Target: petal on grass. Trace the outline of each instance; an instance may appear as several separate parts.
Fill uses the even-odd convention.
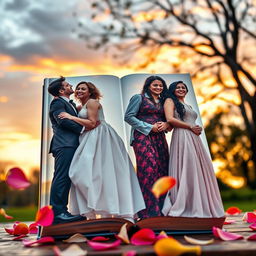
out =
[[[214,239],[206,240],[201,240],[193,238],[188,236],[184,236],[185,241],[186,241],[191,244],[198,245],[205,245],[212,244],[214,241]]]
[[[21,235],[25,235],[29,233],[29,229],[27,225],[28,224],[22,223],[18,223],[18,224],[14,226],[13,233],[13,235],[19,235],[17,236]]]
[[[157,241],[155,245],[154,244],[154,249],[157,255],[168,256],[166,255],[173,256],[177,256],[182,254],[189,253],[199,255],[201,255],[201,247],[199,246],[186,246],[180,243],[176,240],[173,238],[164,238],[162,239]]]
[[[126,223],[121,226],[123,227],[121,227],[119,232],[116,236],[116,237],[124,242],[124,243],[129,244],[130,244],[130,242],[127,231],[127,223]]]
[[[234,207],[229,207],[226,211],[225,213],[229,215],[237,215],[241,213],[243,211],[237,207],[233,206]]]
[[[216,227],[213,227],[212,230],[215,237],[220,239],[224,241],[228,241],[244,239],[244,237],[240,235],[237,234],[224,231]]]
[[[87,240],[87,238],[83,235],[79,233],[77,233],[73,235],[72,236],[65,240],[63,240],[63,242],[68,243],[75,243],[86,242]]]
[[[57,246],[53,246],[53,250],[56,256],[82,256],[87,255],[87,251],[86,250],[82,250],[78,245],[74,244],[72,245],[69,246],[69,247],[62,251]]]
[[[153,230],[145,228],[138,231],[134,234],[132,235],[131,240],[131,244],[136,245],[149,245],[153,244],[156,240],[156,236]]]
[[[176,182],[176,179],[172,177],[166,176],[160,178],[153,184],[152,191],[152,192],[156,198],[158,198],[162,195],[164,194],[174,186],[175,186]]]
[[[114,241],[116,242],[110,243],[106,243],[96,242],[88,240],[87,242],[89,246],[93,249],[97,251],[102,251],[115,248],[119,246],[121,243],[121,241],[119,240]]]
[[[51,206],[48,205],[43,207],[37,211],[35,223],[36,223],[42,226],[47,226],[51,225],[54,219],[54,214]]]
[[[53,237],[43,237],[37,240],[29,240],[25,239],[22,241],[24,246],[26,247],[30,247],[36,244],[43,244],[54,243],[55,241]]]
[[[6,213],[5,209],[1,208],[0,209],[0,215],[2,215],[7,219],[13,219],[13,217],[6,214]]]
[[[12,188],[15,189],[24,189],[31,185],[31,184],[26,177],[24,173],[20,168],[16,167],[11,169],[10,169],[7,174],[6,180],[6,184]]]

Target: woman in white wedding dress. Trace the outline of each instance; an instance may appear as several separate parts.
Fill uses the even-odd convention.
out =
[[[79,112],[78,117],[72,116],[67,113],[62,112],[59,116],[61,118],[67,118],[76,122],[84,126],[91,124],[95,126],[92,130],[83,132],[79,137],[80,144],[75,153],[69,171],[69,175],[72,182],[70,194],[70,210],[72,214],[80,214],[90,219],[95,219],[97,214],[103,217],[120,217],[133,220],[137,212],[145,208],[145,204],[135,172],[132,164],[122,140],[112,127],[105,122],[102,106],[98,100],[101,96],[99,91],[91,82],[81,82],[76,86],[75,93],[75,97],[80,101],[82,105]],[[99,125],[96,124],[99,120]]]

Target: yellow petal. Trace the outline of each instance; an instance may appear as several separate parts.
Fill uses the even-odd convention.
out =
[[[160,178],[153,184],[152,191],[153,195],[154,194],[156,198],[158,198],[163,194],[164,194],[174,186],[175,186],[176,182],[176,179],[172,178],[174,177],[165,176]]]
[[[201,247],[199,246],[186,246],[180,243],[176,240],[173,238],[164,238],[160,240],[159,240],[155,243],[154,248],[155,251],[158,256],[178,256],[185,253],[193,253],[197,255],[201,255]]]
[[[196,245],[205,245],[212,244],[214,241],[214,239],[206,240],[201,240],[186,236],[184,236],[184,238],[188,243]]]
[[[76,243],[85,242],[87,241],[86,237],[79,233],[77,233],[67,239],[65,240],[63,240],[63,242],[68,243]]]

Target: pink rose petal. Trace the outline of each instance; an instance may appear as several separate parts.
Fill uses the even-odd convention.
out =
[[[10,169],[7,174],[6,181],[7,185],[14,189],[24,189],[31,185],[31,184],[26,177],[24,173],[20,168],[16,167],[11,169]]]
[[[38,224],[37,223],[33,223],[29,225],[29,234],[37,234],[38,232]]]
[[[136,245],[149,245],[153,244],[156,240],[156,236],[153,230],[145,228],[136,232],[131,238],[131,244]]]
[[[116,242],[110,243],[106,243],[96,242],[88,240],[87,242],[89,246],[93,249],[97,251],[101,251],[110,249],[118,247],[121,243],[121,241],[119,240],[114,241]]]
[[[45,206],[38,210],[36,217],[35,223],[36,223],[42,226],[48,226],[52,224],[54,219],[54,214],[52,208],[52,206]]]
[[[156,240],[159,240],[164,238],[168,238],[168,236],[165,231],[161,231],[156,238]]]
[[[22,241],[24,246],[26,247],[30,247],[34,245],[35,244],[43,244],[50,243],[54,243],[55,241],[53,237],[45,237],[41,238],[37,240],[27,240],[25,239]]]
[[[21,235],[20,235],[16,237],[15,237],[12,239],[13,241],[20,240],[25,237],[27,237],[27,235],[23,234]]]
[[[249,228],[250,228],[254,231],[256,231],[256,223],[254,223],[250,225]]]
[[[125,252],[121,255],[124,256],[134,256],[138,253],[134,250],[130,250],[130,251]]]
[[[102,236],[97,236],[95,237],[94,237],[90,240],[93,241],[107,241],[110,239]]]
[[[229,241],[243,239],[244,237],[240,235],[234,233],[226,232],[216,227],[213,227],[212,230],[215,237],[220,239],[224,241]]]
[[[255,223],[256,221],[256,214],[252,212],[247,212],[244,217],[248,224],[249,223]]]
[[[11,235],[13,235],[13,233],[14,229],[12,228],[13,229],[5,228],[4,228],[7,233]]]
[[[255,241],[256,239],[256,234],[254,234],[250,236],[246,239],[249,240]]]

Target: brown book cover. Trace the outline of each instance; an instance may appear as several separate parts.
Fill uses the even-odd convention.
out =
[[[80,233],[86,236],[113,235],[119,233],[120,229],[123,224],[128,223],[127,228],[129,231],[132,227],[143,228],[150,228],[156,232],[160,232],[163,230],[168,234],[190,234],[211,233],[213,225],[221,229],[225,220],[225,217],[217,218],[207,218],[177,217],[165,216],[163,217],[153,217],[141,220],[135,223],[129,221],[121,218],[107,218],[88,220],[83,221],[52,225],[47,227],[41,227],[39,237],[52,236],[58,238],[66,238],[71,236],[77,233]]]

